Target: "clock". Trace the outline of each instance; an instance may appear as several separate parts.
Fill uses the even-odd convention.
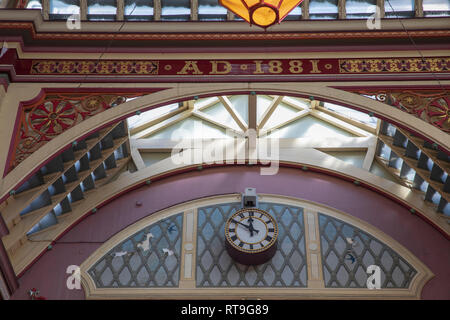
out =
[[[227,251],[232,258],[241,264],[250,265],[262,264],[272,258],[276,251],[277,246],[278,228],[276,220],[267,212],[263,210],[254,208],[244,208],[234,213],[227,221],[225,225],[225,244]]]

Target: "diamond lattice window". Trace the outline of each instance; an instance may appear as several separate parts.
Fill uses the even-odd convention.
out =
[[[177,287],[179,282],[179,268],[181,257],[182,214],[177,214],[153,224],[136,233],[119,244],[111,250],[98,262],[88,272],[94,280],[98,288],[127,287]]]

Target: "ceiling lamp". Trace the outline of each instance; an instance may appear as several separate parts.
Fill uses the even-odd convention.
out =
[[[276,23],[280,23],[288,14],[290,12],[300,4],[304,0],[230,0],[219,0],[219,3],[226,8],[242,18],[251,24],[257,25],[263,28],[266,28]]]

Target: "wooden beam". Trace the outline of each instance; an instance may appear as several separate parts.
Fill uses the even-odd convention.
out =
[[[193,21],[197,21],[198,19],[198,0],[190,0],[191,14],[190,19]]]
[[[376,133],[376,128],[367,125],[363,123],[353,119],[351,119],[345,116],[330,110],[326,108],[321,106],[317,106],[316,109],[323,112],[328,114],[336,118],[346,122],[350,124],[366,131],[370,133],[375,135]]]
[[[195,105],[195,109],[201,111],[210,107],[220,102],[219,97],[215,96],[215,97],[208,98],[204,100],[201,102],[196,102]]]
[[[130,139],[131,147],[144,152],[170,152],[176,145],[180,143],[181,140],[161,139]]]
[[[264,113],[261,118],[261,120],[258,125],[258,130],[261,130],[267,122],[284,97],[282,96],[275,96],[269,106]]]
[[[43,19],[45,20],[49,20],[50,6],[50,0],[42,0],[42,11]]]
[[[187,100],[189,101],[184,101],[183,104],[184,107],[189,110],[194,110],[195,107],[194,100]]]
[[[308,109],[312,108],[311,107],[311,100],[307,99],[300,98],[296,98],[296,99],[301,100],[310,105],[306,107],[300,106],[296,104],[291,101],[290,97],[283,96],[283,100],[282,102],[287,105],[300,111]],[[270,97],[274,97],[276,96],[272,96]]]
[[[194,111],[193,114],[194,115],[199,118],[206,121],[230,131],[234,134],[239,136],[243,136],[243,132],[241,132],[235,129],[230,127],[223,123],[218,121],[214,118],[211,116],[200,111]]]
[[[378,8],[379,12],[379,18],[384,18],[385,16],[385,0],[377,0],[376,4]]]
[[[316,100],[311,100],[310,104],[310,108],[313,109],[315,109],[319,107],[320,105],[320,101]]]
[[[124,0],[116,0],[117,9],[116,10],[116,20],[119,21],[123,21],[124,19]]]
[[[308,20],[309,18],[309,0],[303,0],[302,4],[301,2],[302,10],[302,17],[301,15],[302,20]]]
[[[416,0],[414,1],[415,9],[415,17],[419,17],[419,18],[424,16],[423,4],[423,0]]]
[[[257,96],[255,95],[249,95],[248,98],[248,117],[249,121],[248,126],[249,129],[257,130],[258,125],[257,122]]]
[[[311,110],[310,112],[313,116],[318,118],[329,123],[342,129],[350,133],[361,137],[368,136],[371,134],[370,133],[355,126],[347,122],[348,121],[341,120],[336,117],[332,116],[327,113],[317,110]]]
[[[162,12],[161,4],[161,0],[154,0],[153,3],[153,17],[154,21],[158,21],[161,20],[161,10]]]
[[[378,139],[375,137],[371,137],[370,143],[365,156],[363,163],[363,169],[370,171],[371,168],[375,157],[377,146]]]
[[[132,138],[139,139],[146,138],[166,128],[183,120],[187,118],[193,114],[193,110],[186,110],[171,117],[165,120],[156,123],[152,126],[148,128],[136,133],[137,134],[132,135]]]
[[[266,129],[259,132],[259,136],[263,136],[267,134],[269,132],[283,127],[289,124],[306,116],[310,114],[310,111],[308,110],[305,110],[297,112],[292,118],[291,118],[273,127],[269,128]]]
[[[80,17],[81,21],[86,21],[87,19],[87,0],[80,0]]]
[[[338,0],[338,19],[346,19],[346,0]]]
[[[132,142],[131,147],[131,157],[138,171],[144,168],[145,168],[145,164],[141,155],[138,148]],[[133,139],[135,141],[139,141],[134,139]]]
[[[246,123],[239,114],[235,110],[233,105],[229,99],[225,96],[220,96],[219,99],[221,101],[225,108],[237,124],[241,129],[244,133],[247,129],[247,127]]]
[[[136,134],[139,132],[145,129],[152,127],[152,126],[170,118],[184,111],[188,110],[188,106],[184,106],[165,113],[154,119],[137,126],[134,127],[129,130],[131,136],[132,135]]]
[[[296,138],[282,138],[278,139],[280,149],[291,149],[312,148],[330,151],[344,151],[367,150],[373,143],[374,137],[344,137],[339,136],[335,137],[318,137]],[[130,142],[132,147],[142,152],[169,152],[180,144],[181,140],[161,139],[131,139]],[[183,141],[188,141],[187,145],[195,146],[194,139],[183,139]],[[215,140],[223,140],[222,138],[214,139]],[[271,139],[269,138],[260,138],[263,139]],[[209,141],[212,139],[205,139]],[[193,140],[190,142],[187,140]]]

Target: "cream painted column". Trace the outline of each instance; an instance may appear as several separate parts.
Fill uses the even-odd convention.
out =
[[[305,209],[304,213],[305,235],[305,243],[307,260],[308,276],[308,288],[324,288],[324,283],[322,270],[321,253],[320,243],[319,228],[318,215],[317,211],[313,211],[309,209]]]
[[[179,288],[195,288],[196,284],[195,277],[196,255],[197,221],[197,209],[192,209],[184,212],[184,222],[183,235],[181,263],[180,270],[180,277]]]

